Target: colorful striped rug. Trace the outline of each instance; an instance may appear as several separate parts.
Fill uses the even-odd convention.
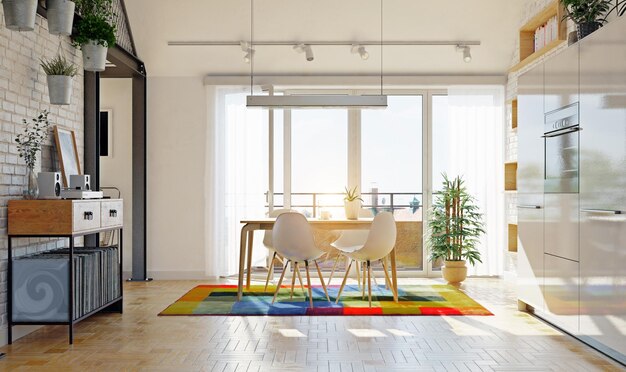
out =
[[[290,287],[282,286],[276,301],[272,304],[274,287],[269,287],[266,293],[263,285],[256,285],[245,291],[241,301],[237,301],[237,285],[199,285],[188,292],[182,297],[159,314],[164,316],[189,315],[234,315],[238,316],[257,315],[309,315],[313,316],[324,315],[494,315],[457,288],[447,285],[402,285],[398,290],[399,302],[395,303],[391,292],[382,285],[372,289],[372,308],[368,306],[367,292],[364,299],[357,285],[347,285],[338,304],[334,303],[339,287],[334,285],[327,288],[332,302],[327,302],[322,286],[312,286],[314,307],[311,308],[302,288],[296,287],[293,299],[290,299]]]

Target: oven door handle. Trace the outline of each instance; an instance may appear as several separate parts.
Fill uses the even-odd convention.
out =
[[[546,134],[543,135],[542,138],[550,138],[559,136],[565,134],[573,133],[582,130],[582,128],[578,127],[567,128],[562,130],[560,130]]]

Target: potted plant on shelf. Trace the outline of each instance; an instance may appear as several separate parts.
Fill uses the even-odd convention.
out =
[[[37,199],[39,192],[37,180],[34,170],[37,158],[37,153],[41,151],[41,147],[43,143],[48,137],[50,124],[48,120],[48,111],[44,110],[35,118],[31,119],[30,123],[25,119],[22,120],[25,126],[23,132],[17,135],[16,140],[18,152],[20,158],[24,159],[27,167],[26,178],[26,184],[23,190],[23,197],[26,199]]]
[[[361,204],[363,201],[360,195],[357,191],[357,185],[352,189],[348,189],[348,187],[345,188],[344,206],[345,210],[345,214],[347,219],[354,220],[358,219],[360,208],[361,210]]]
[[[34,30],[37,8],[37,0],[2,0],[2,4],[3,8],[6,27],[11,30],[18,31],[30,31]]]
[[[67,36],[71,35],[75,11],[75,3],[70,0],[47,0],[47,10],[48,28],[50,34]]]
[[[606,14],[613,8],[612,1],[614,0],[561,0],[561,1],[565,8],[566,13],[563,18],[566,19],[571,19],[576,25],[577,27],[578,41],[592,33],[606,23]]]
[[[41,60],[41,66],[46,74],[47,78],[48,88],[50,103],[54,105],[69,105],[71,100],[72,86],[73,77],[77,74],[77,66],[64,57],[59,55],[49,60]]]
[[[76,33],[73,38],[75,46],[82,50],[83,58],[83,68],[87,71],[104,71],[106,63],[107,49],[115,45],[116,39],[115,33],[116,29],[113,24],[113,20],[116,16],[112,9],[112,0],[77,0],[76,4],[79,10],[81,17],[76,26]]]
[[[480,253],[476,247],[479,237],[484,234],[482,216],[474,198],[468,193],[460,176],[451,181],[443,173],[443,188],[441,192],[436,194],[435,201],[430,209],[426,242],[430,252],[430,261],[444,260],[445,264],[442,270],[444,279],[450,283],[459,283],[466,279],[467,273],[466,260],[472,265],[481,261]]]

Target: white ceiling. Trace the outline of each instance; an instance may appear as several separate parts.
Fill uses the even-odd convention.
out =
[[[483,45],[472,48],[473,61],[466,64],[453,46],[384,46],[384,74],[457,75],[504,75],[511,63],[524,4],[530,0],[384,0],[384,39],[397,41],[416,40],[479,40]],[[125,0],[139,56],[146,64],[150,76],[200,76],[210,74],[248,74],[251,66],[243,62],[243,52],[236,46],[168,46],[167,41],[233,41],[250,39],[250,0]],[[254,39],[277,41],[341,41],[380,40],[380,0],[255,0],[254,5]],[[255,74],[304,75],[329,74],[376,74],[380,72],[380,48],[369,46],[370,58],[365,62],[349,52],[348,46],[314,46],[315,61],[307,62],[302,54],[297,54],[287,46],[258,46],[254,64]]]

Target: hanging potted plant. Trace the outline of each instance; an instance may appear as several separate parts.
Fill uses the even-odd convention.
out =
[[[430,261],[444,260],[445,264],[442,270],[444,279],[450,283],[459,283],[466,279],[467,273],[466,260],[473,266],[477,262],[482,262],[479,251],[476,246],[480,236],[484,233],[482,219],[482,214],[478,212],[479,208],[475,203],[475,199],[467,192],[462,179],[458,177],[450,181],[444,173],[443,190],[437,194],[434,202],[429,211],[429,216],[426,242],[430,252]]]
[[[77,70],[76,65],[69,61],[63,55],[59,55],[49,60],[41,60],[41,65],[47,77],[48,88],[50,103],[54,105],[69,105],[71,100],[72,86],[73,77],[76,75]]]
[[[23,132],[17,135],[16,140],[18,152],[20,158],[24,159],[27,167],[26,178],[26,184],[23,190],[23,197],[26,199],[37,199],[39,192],[38,184],[34,169],[37,158],[37,153],[41,151],[41,147],[43,143],[48,137],[50,124],[48,120],[48,111],[44,110],[35,118],[31,119],[30,123],[25,119],[22,120],[25,126]]]
[[[11,30],[18,31],[30,31],[34,30],[37,8],[37,0],[2,0],[2,4],[3,8],[6,27]]]
[[[76,26],[76,33],[73,38],[74,45],[82,50],[83,58],[83,66],[84,70],[97,72],[105,70],[107,49],[114,46],[116,41],[115,30],[112,20],[116,17],[111,8],[112,5],[111,0],[78,0],[76,5],[78,6],[81,17]]]
[[[563,18],[566,19],[571,19],[576,25],[577,27],[578,41],[592,33],[606,23],[606,14],[613,8],[612,1],[614,0],[561,0],[561,1],[565,8],[566,13]]]
[[[50,34],[67,36],[71,35],[75,10],[75,2],[68,0],[47,0],[47,10],[48,28]]]
[[[361,210],[361,204],[363,201],[360,195],[357,191],[357,185],[352,189],[348,189],[346,186],[345,190],[344,205],[346,218],[352,220],[358,219],[360,208]]]

